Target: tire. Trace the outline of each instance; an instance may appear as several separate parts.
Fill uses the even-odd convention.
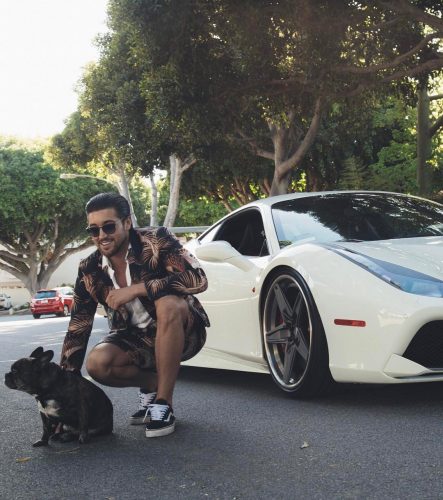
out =
[[[63,312],[58,315],[61,316],[65,317],[69,316],[70,312],[68,305],[64,305],[63,310]]]
[[[42,314],[33,314],[34,319],[40,319],[41,315]]]
[[[262,335],[264,351],[269,368],[274,381],[279,388],[295,397],[310,397],[321,394],[325,391],[332,379],[329,368],[329,358],[326,338],[320,317],[310,290],[301,276],[291,268],[281,268],[272,277],[266,290],[262,311]]]

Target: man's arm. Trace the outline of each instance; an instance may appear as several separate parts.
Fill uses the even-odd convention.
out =
[[[108,295],[106,301],[111,308],[116,309],[136,298],[144,296],[153,302],[166,295],[187,295],[200,293],[207,289],[207,278],[197,259],[184,248],[176,237],[166,227],[160,227],[152,234],[142,236],[142,243],[144,238],[149,239],[148,247],[150,251],[143,254],[146,260],[149,260],[149,269],[142,272],[142,282],[118,289],[111,290]],[[152,273],[157,271],[163,275],[165,269],[168,276],[157,279],[152,279]],[[158,269],[152,269],[153,263]]]
[[[69,369],[81,369],[85,356],[88,342],[92,328],[95,314],[97,307],[97,303],[91,296],[87,290],[85,284],[85,279],[80,268],[74,289],[74,301],[67,333],[65,337],[62,349],[60,365],[64,368]]]
[[[157,263],[158,271],[165,270],[168,276],[156,279],[152,279],[151,269],[141,273],[146,290],[146,295],[148,299],[154,301],[166,295],[188,295],[201,293],[207,289],[207,278],[199,262],[188,250],[184,248],[176,237],[165,227],[159,227],[151,236],[143,235],[142,238],[147,238],[152,249],[153,257],[151,261],[152,268],[152,262]]]

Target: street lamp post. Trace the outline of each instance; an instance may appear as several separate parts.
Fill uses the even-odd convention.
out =
[[[120,194],[127,199],[130,207],[130,211],[131,219],[133,227],[138,227],[137,220],[134,211],[132,201],[130,195],[129,188],[125,177],[122,181],[123,186],[118,183],[114,183],[106,179],[87,174],[63,173],[60,175],[60,179],[69,179],[80,178],[84,177],[102,181],[112,185],[117,188]]]

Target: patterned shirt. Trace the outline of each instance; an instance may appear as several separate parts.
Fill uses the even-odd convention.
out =
[[[207,287],[207,280],[204,272],[196,258],[185,249],[174,235],[165,227],[137,229],[131,235],[131,247],[128,252],[127,259],[132,284],[144,283],[148,296],[140,296],[139,300],[151,318],[156,319],[155,301],[166,295],[178,295],[184,297],[190,309],[206,327],[210,325],[206,313],[197,298],[192,295],[205,291]],[[68,368],[81,368],[84,358],[98,303],[103,305],[107,313],[110,332],[126,330],[131,323],[128,311],[124,305],[115,310],[111,309],[106,303],[107,294],[114,288],[113,281],[103,267],[103,259],[101,253],[97,250],[80,262],[74,293],[74,301],[71,313],[71,318],[61,353],[61,365]]]

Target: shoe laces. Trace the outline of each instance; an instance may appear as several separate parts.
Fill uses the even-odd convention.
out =
[[[147,413],[149,412],[151,417],[151,420],[163,420],[163,419],[167,412],[169,408],[169,405],[161,404],[150,404],[148,408]]]
[[[154,392],[148,393],[144,393],[140,391],[139,394],[139,408],[140,410],[144,410],[148,408],[150,404],[154,401],[156,397],[156,393]]]

